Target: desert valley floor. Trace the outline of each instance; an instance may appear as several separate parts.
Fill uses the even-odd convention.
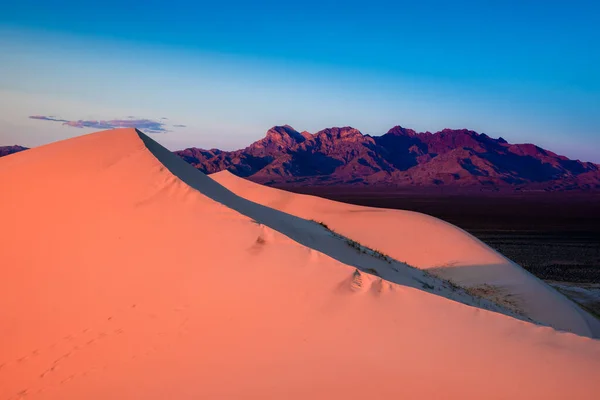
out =
[[[333,399],[396,398],[425,399],[596,399],[600,388],[600,322],[568,298],[462,229],[434,217],[414,212],[351,205],[258,185],[223,171],[207,177],[135,129],[115,129],[54,143],[0,158],[0,182],[6,190],[0,198],[1,239],[4,249],[0,271],[0,399],[200,399]]]

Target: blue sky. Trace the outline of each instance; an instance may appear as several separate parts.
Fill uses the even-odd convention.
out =
[[[69,121],[146,119],[162,123],[166,132],[151,133],[160,142],[172,149],[194,146],[230,149],[242,147],[261,137],[270,126],[287,123],[299,130],[316,131],[326,127],[351,125],[368,134],[381,134],[397,124],[423,131],[466,127],[514,142],[532,142],[571,157],[600,162],[600,28],[600,6],[591,1],[550,2],[542,1],[491,1],[347,2],[315,1],[211,2],[153,1],[125,2],[38,1],[18,0],[0,6],[0,144],[36,145],[92,131],[94,126],[27,118],[36,114]]]

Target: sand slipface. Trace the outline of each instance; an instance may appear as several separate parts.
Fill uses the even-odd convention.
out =
[[[527,322],[445,298],[451,294],[435,277],[426,281],[438,294],[428,292],[414,283],[421,272],[397,263],[393,273],[346,245],[317,224],[244,200],[197,171],[192,171],[148,138],[129,128],[91,134],[40,147],[0,160],[0,183],[5,189],[0,197],[0,242],[4,247],[0,272],[0,399],[165,399],[263,399],[267,398],[312,399],[416,398],[473,399],[595,399],[600,388],[600,342]],[[359,269],[376,267],[399,283],[394,283]]]
[[[264,186],[236,176],[227,171],[210,175],[213,179],[242,197],[300,217],[324,222],[330,228],[367,246],[376,248],[394,258],[437,275],[469,289],[473,292],[498,302],[541,323],[558,329],[596,338],[600,337],[600,322],[571,301],[542,281],[463,230],[446,222],[424,214],[409,211],[384,209],[352,205],[307,195],[298,194]]]

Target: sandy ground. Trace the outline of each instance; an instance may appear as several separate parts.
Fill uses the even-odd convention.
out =
[[[442,399],[594,399],[600,387],[600,342],[514,318],[504,309],[484,310],[495,306],[400,262],[383,259],[364,247],[355,249],[340,236],[311,221],[240,198],[134,130],[122,129],[91,134],[44,146],[0,159],[0,183],[5,190],[0,198],[2,258],[0,281],[0,399],[154,399],[377,398],[381,397]],[[424,252],[441,237],[431,237],[420,249]]]

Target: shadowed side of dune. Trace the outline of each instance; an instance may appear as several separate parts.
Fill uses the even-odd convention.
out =
[[[342,235],[370,246],[375,246],[392,257],[428,271],[469,291],[554,328],[578,333],[585,336],[600,337],[600,322],[545,283],[465,231],[447,222],[424,214],[401,210],[364,207],[286,191],[258,184],[236,176],[226,170],[209,176],[242,197],[299,217],[321,221]]]
[[[487,298],[519,314],[526,314],[525,310],[532,312],[536,315],[551,314],[556,322],[567,327],[571,322],[573,315],[580,316],[584,325],[589,331],[589,337],[600,338],[600,321],[562,294],[521,267],[509,260],[508,263],[513,264],[512,274],[506,274],[506,264],[498,264],[450,266],[429,269],[430,272],[436,276],[456,282],[467,289],[469,293]],[[562,313],[552,307],[554,303],[570,309],[570,314]],[[546,301],[537,301],[539,297]],[[538,284],[532,288],[532,283]]]
[[[487,299],[471,295],[460,288],[452,287],[446,282],[397,260],[374,256],[374,253],[357,243],[331,231],[313,221],[301,218],[254,202],[239,196],[204,174],[200,172],[149,137],[138,130],[137,133],[148,149],[171,173],[185,183],[213,200],[285,235],[298,243],[327,255],[347,265],[353,266],[364,272],[376,275],[388,281],[411,287],[477,307],[505,314],[520,319],[532,321],[529,316],[514,312],[507,308]]]

